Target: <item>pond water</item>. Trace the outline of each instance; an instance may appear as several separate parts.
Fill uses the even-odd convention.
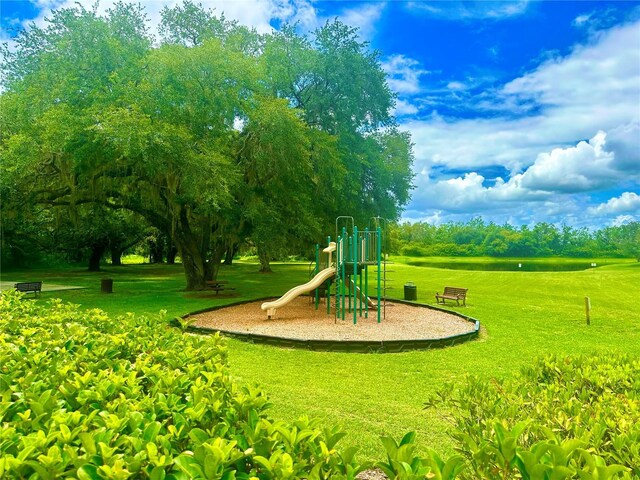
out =
[[[426,261],[414,260],[406,263],[410,265],[425,267],[458,270],[491,271],[511,271],[544,272],[579,271],[597,267],[588,261],[580,262],[562,262],[554,263],[546,261],[543,262],[529,261],[524,260],[519,262],[511,260],[484,262],[444,261],[440,262],[436,261]],[[596,266],[602,266],[603,264],[597,262]]]

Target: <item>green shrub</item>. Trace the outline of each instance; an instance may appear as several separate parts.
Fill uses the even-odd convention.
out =
[[[366,466],[355,463],[353,449],[337,450],[334,445],[344,435],[336,429],[320,428],[318,421],[303,418],[291,424],[270,420],[264,412],[268,405],[266,395],[258,388],[236,386],[229,378],[225,342],[218,336],[202,339],[169,327],[163,318],[137,318],[132,315],[113,319],[100,310],[83,311],[76,306],[53,300],[48,305],[24,300],[16,292],[5,292],[0,298],[0,478],[52,478],[107,479],[141,478],[162,479],[217,478],[228,480],[256,478],[352,478]]]
[[[0,478],[36,479],[77,478],[81,480],[138,478],[163,479],[352,479],[368,466],[355,461],[355,448],[337,449],[336,444],[345,435],[336,428],[322,428],[317,420],[302,418],[290,424],[267,417],[268,399],[260,387],[238,387],[229,377],[225,342],[219,336],[200,338],[170,327],[161,315],[157,318],[123,316],[113,319],[100,310],[84,310],[56,299],[47,303],[22,300],[22,295],[11,291],[0,295]],[[450,412],[460,453],[444,460],[432,449],[426,456],[415,455],[415,433],[410,432],[398,442],[386,436],[382,440],[388,459],[375,465],[393,479],[487,479],[640,478],[640,361],[625,356],[609,355],[601,357],[553,358],[540,361],[513,381],[485,383],[473,380],[458,386],[450,385],[430,400],[429,405],[444,406]]]
[[[460,452],[467,460],[469,478],[522,478],[526,479],[567,478],[597,479],[612,478],[640,478],[640,360],[629,356],[611,354],[570,358],[554,357],[540,360],[511,381],[493,381],[489,383],[472,379],[461,385],[448,385],[427,402],[427,407],[446,407],[450,413],[454,429],[452,435],[458,443]]]

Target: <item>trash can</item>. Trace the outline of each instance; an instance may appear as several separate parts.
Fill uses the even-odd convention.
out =
[[[407,282],[404,286],[404,299],[406,300],[413,301],[417,301],[417,286],[415,286],[413,282]]]
[[[112,293],[113,291],[113,280],[111,279],[102,279],[101,282],[101,292],[106,293]]]

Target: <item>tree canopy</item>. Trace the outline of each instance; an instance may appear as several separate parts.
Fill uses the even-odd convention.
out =
[[[394,100],[379,62],[379,54],[358,40],[356,29],[332,20],[309,36],[299,35],[293,25],[263,36],[189,2],[163,9],[159,43],[150,36],[143,7],[118,2],[104,17],[79,5],[55,11],[44,28],[34,26],[17,37],[15,51],[3,50],[3,82],[0,148],[3,165],[3,214],[14,207],[11,198],[23,198],[53,208],[73,208],[78,205],[134,212],[170,237],[178,249],[184,265],[188,289],[204,288],[206,279],[214,277],[225,251],[246,240],[254,242],[267,266],[271,252],[304,245],[323,237],[337,214],[348,214],[364,221],[375,215],[396,219],[410,196],[412,151],[409,135],[398,130],[390,113]]]

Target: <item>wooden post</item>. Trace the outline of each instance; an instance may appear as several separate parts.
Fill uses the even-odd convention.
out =
[[[590,312],[591,308],[590,299],[589,297],[585,297],[585,303],[586,321],[587,325],[590,325]]]

